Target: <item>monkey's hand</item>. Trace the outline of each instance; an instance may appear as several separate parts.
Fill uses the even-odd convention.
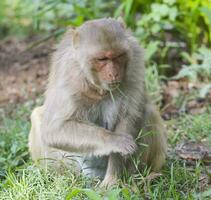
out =
[[[137,146],[132,136],[128,134],[123,134],[125,135],[113,135],[113,137],[111,137],[110,146],[111,149],[113,149],[113,152],[123,154],[121,155],[126,155],[131,154],[136,150]]]

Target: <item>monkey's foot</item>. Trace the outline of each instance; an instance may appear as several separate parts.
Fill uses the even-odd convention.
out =
[[[110,187],[111,187],[117,184],[118,184],[118,179],[116,177],[110,176],[109,177],[105,177],[103,181],[101,182],[100,187],[102,188],[103,187],[107,187],[105,188]]]

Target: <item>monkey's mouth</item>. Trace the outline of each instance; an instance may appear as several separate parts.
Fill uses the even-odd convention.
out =
[[[114,82],[108,83],[108,86],[109,90],[114,90],[118,88],[119,88],[119,87],[121,83],[120,81],[116,81]]]

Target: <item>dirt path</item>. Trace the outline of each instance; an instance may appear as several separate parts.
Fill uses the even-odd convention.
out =
[[[46,85],[49,66],[49,60],[50,54],[53,50],[54,45],[54,41],[52,40],[44,43],[27,51],[25,50],[33,43],[26,40],[21,42],[14,39],[10,39],[4,41],[0,43],[0,107],[1,107],[9,103],[15,103],[24,101],[30,98],[34,98],[41,94],[44,90]]]

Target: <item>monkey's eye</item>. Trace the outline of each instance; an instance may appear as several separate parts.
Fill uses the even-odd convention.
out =
[[[105,57],[102,58],[97,58],[97,61],[107,61],[109,59]]]
[[[120,54],[115,58],[118,58],[122,57],[126,55],[126,52],[124,52]]]

